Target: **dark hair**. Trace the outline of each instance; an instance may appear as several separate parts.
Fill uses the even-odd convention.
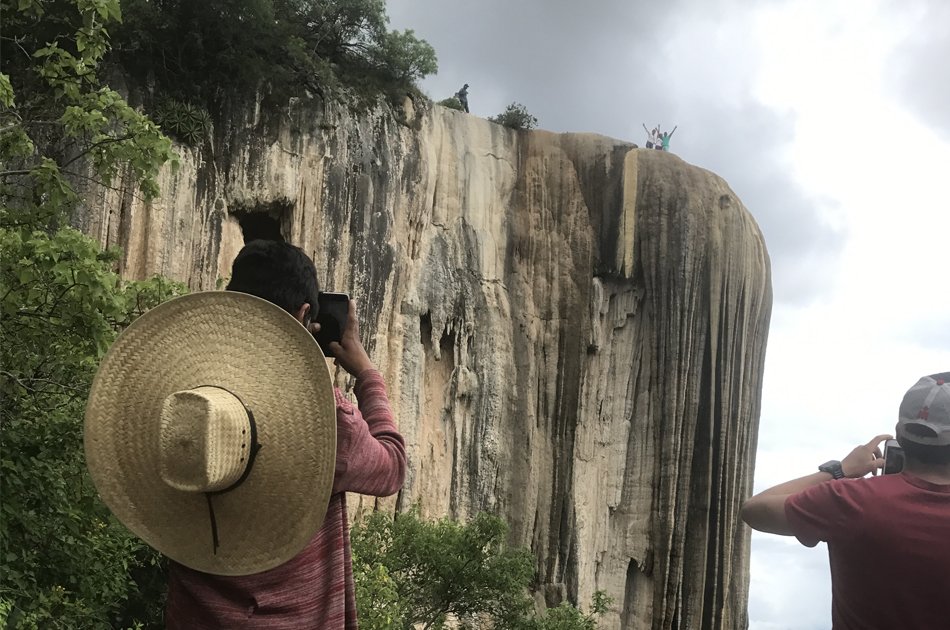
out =
[[[930,445],[925,445],[919,444],[906,440],[901,445],[904,450],[907,459],[915,461],[925,465],[945,465],[950,464],[950,446]]]
[[[315,315],[318,304],[319,287],[314,263],[301,249],[284,242],[269,240],[253,240],[244,246],[233,262],[231,280],[225,289],[251,294],[270,301],[293,315],[305,303],[311,304],[311,316]]]

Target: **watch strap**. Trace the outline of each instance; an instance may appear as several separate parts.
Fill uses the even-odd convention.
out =
[[[819,471],[831,474],[835,480],[844,478],[845,476],[840,461],[836,460],[831,460],[819,466]]]

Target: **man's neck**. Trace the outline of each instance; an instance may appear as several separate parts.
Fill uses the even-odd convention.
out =
[[[919,462],[907,461],[903,470],[913,476],[928,482],[938,484],[950,484],[950,465],[946,465],[940,464],[936,465],[924,464]]]

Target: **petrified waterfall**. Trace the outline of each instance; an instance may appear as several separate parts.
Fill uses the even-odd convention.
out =
[[[313,255],[323,287],[356,295],[366,347],[385,375],[410,454],[410,474],[397,506],[420,503],[424,514],[466,517],[484,509],[508,520],[513,543],[530,546],[537,559],[538,596],[553,604],[568,597],[586,607],[594,591],[604,590],[615,600],[603,628],[729,629],[746,627],[749,537],[738,521],[738,507],[751,486],[771,294],[768,254],[756,223],[723,180],[672,155],[595,135],[513,131],[446,108],[379,110],[359,115],[315,101],[297,101],[278,113],[248,110],[197,151],[181,147],[181,167],[162,173],[162,197],[149,205],[129,193],[91,188],[77,222],[88,234],[125,249],[120,271],[130,278],[160,273],[185,281],[193,290],[214,289],[246,237],[279,235]]]

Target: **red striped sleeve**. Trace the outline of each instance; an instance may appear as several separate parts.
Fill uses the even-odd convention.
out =
[[[404,441],[395,424],[382,375],[376,370],[364,370],[357,378],[355,391],[359,407],[355,407],[343,398],[342,394],[337,391],[338,421],[338,432],[337,461],[333,492],[352,492],[376,496],[389,496],[399,491],[403,484],[406,472],[406,451]]]

